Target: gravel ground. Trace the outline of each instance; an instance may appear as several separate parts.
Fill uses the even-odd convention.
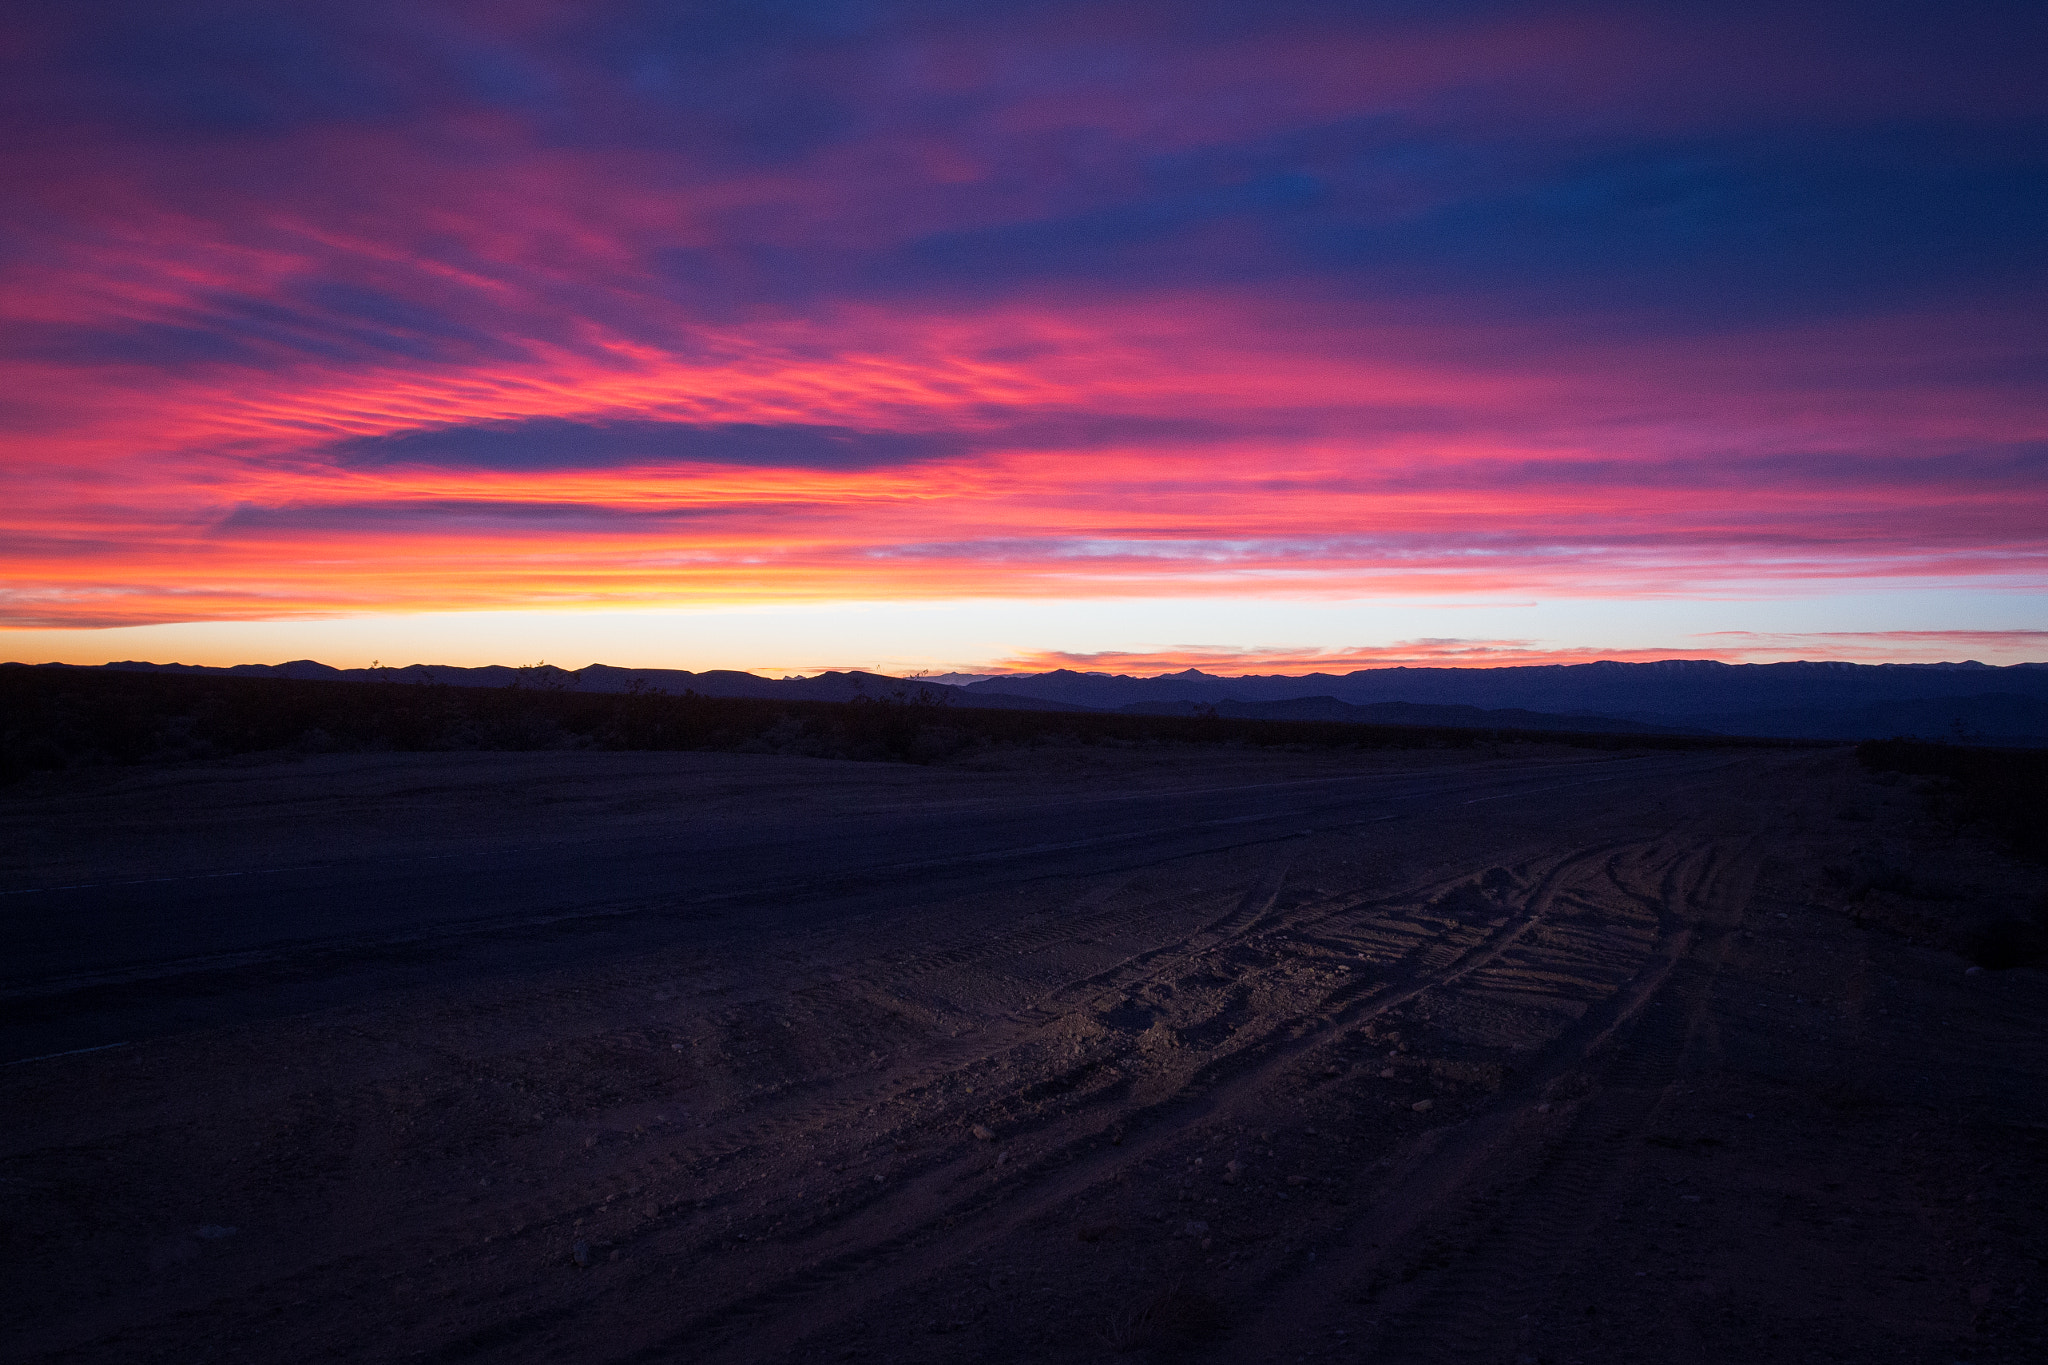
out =
[[[7,979],[0,1023],[25,1039],[132,1026],[124,1045],[0,1068],[0,1358],[12,1361],[531,1360],[826,1361],[2037,1361],[2047,1357],[2048,981],[2035,969],[1971,973],[1953,946],[1969,924],[2041,896],[2044,874],[1930,818],[1914,784],[1864,775],[1842,750],[1625,756],[1521,750],[1330,757],[1231,751],[1043,751],[920,768],[732,755],[385,755],[49,778],[0,804],[0,907],[24,942],[46,886],[265,867],[486,854],[670,826],[847,831],[1074,807],[1074,836],[925,872],[779,883],[719,910],[606,912],[381,946],[252,948],[243,966],[109,967]],[[1210,835],[1090,839],[1107,799],[1166,802],[1198,790]],[[1363,775],[1407,804],[1274,813],[1306,783]]]

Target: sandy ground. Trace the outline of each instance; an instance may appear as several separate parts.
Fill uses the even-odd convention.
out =
[[[66,978],[19,970],[0,981],[0,1024],[26,1040],[130,1029],[121,1046],[0,1067],[0,1359],[46,1361],[609,1360],[748,1361],[2037,1361],[2048,1357],[2048,981],[2036,970],[1967,973],[1941,926],[2041,895],[2043,875],[1928,819],[1914,784],[1867,777],[1839,750],[1621,759],[1572,751],[1364,756],[1081,750],[989,757],[932,769],[724,755],[353,756],[45,780],[0,801],[0,920],[23,954],[64,955]],[[478,852],[511,865],[530,848],[621,850],[687,816],[714,864],[760,884],[820,831],[965,830],[977,811],[1027,841],[929,873],[813,870],[716,915],[649,908],[506,922],[347,957],[305,938],[245,946],[234,973],[64,925],[47,887],[217,876],[223,923],[264,902],[245,870],[289,865],[345,888],[358,867]],[[1316,780],[1361,773],[1409,804],[1274,812]],[[1162,820],[1196,789],[1206,832],[1088,836],[1124,809]],[[157,902],[143,890],[92,892],[146,939],[153,905],[204,917],[206,899]],[[1912,870],[1880,890],[1826,871],[1870,864]],[[1063,804],[1092,812],[1066,840],[1035,833]]]

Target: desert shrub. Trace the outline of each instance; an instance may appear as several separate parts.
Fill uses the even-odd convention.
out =
[[[1972,962],[1989,970],[2004,970],[2048,962],[2048,929],[2037,922],[2014,918],[1996,921],[1977,930],[1968,936],[1964,946],[1966,955]]]
[[[953,693],[907,685],[887,695],[837,702],[671,695],[649,690],[601,694],[575,690],[573,673],[529,669],[513,687],[463,687],[405,681],[337,681],[0,664],[0,783],[37,771],[88,765],[183,761],[261,752],[320,752],[591,749],[756,751],[872,761],[931,762],[976,747],[1205,745],[1281,748],[1297,751],[1490,747],[1516,739],[1599,750],[1717,748],[1783,741],[1449,729],[1227,718],[977,709],[952,705]]]
[[[1461,919],[1490,917],[1499,913],[1499,904],[1475,883],[1465,882],[1443,893],[1430,902],[1430,908],[1441,914]]]
[[[1891,772],[1936,779],[1951,811],[1963,821],[1984,827],[2005,838],[2023,856],[2048,862],[2048,751],[1978,748],[1907,739],[1866,741],[1857,747],[1858,761],[1871,772]]]
[[[1873,891],[1887,892],[1914,899],[1931,900],[1943,898],[1941,890],[1918,879],[1907,869],[1895,866],[1868,853],[1860,853],[1847,864],[1827,864],[1822,869],[1822,881],[1826,885],[1842,892],[1848,901],[1860,901]]]
[[[1436,897],[1429,905],[1434,911],[1458,918],[1490,918],[1499,914],[1512,898],[1520,882],[1508,869],[1496,866],[1490,869],[1475,881],[1463,882]]]

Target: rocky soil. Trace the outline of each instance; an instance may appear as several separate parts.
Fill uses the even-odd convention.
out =
[[[363,999],[0,1067],[0,1359],[15,1361],[669,1360],[710,1362],[941,1361],[2033,1362],[2048,1358],[2048,977],[2035,968],[1975,972],[1957,949],[1975,925],[2036,903],[2048,877],[1931,818],[1915,783],[1863,774],[1845,751],[1736,753],[1652,780],[1448,802],[1403,820],[1254,841],[1093,876],[1015,875],[832,915],[720,925],[643,952],[581,953],[574,932],[515,972],[412,974]],[[9,879],[202,869],[230,844],[260,858],[304,855],[308,841],[519,838],[521,821],[648,818],[684,799],[736,821],[793,803],[1039,800],[1062,791],[1297,778],[1367,762],[1397,773],[1606,760],[1554,753],[1346,756],[1086,751],[923,769],[721,756],[707,768],[615,755],[357,758],[72,781],[7,798],[0,847]]]

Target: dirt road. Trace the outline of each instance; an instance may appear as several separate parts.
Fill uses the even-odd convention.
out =
[[[1911,787],[1877,785],[1840,753],[1306,755],[1084,750],[928,769],[723,755],[396,755],[141,774],[11,795],[0,815],[6,1057],[4,1358],[12,1360],[1518,1360],[2039,1359],[2048,1091],[2039,972],[1966,973],[1960,958],[1863,922],[1822,870],[1856,856],[1912,857],[1934,899],[2034,895],[2037,875],[1922,819]]]

